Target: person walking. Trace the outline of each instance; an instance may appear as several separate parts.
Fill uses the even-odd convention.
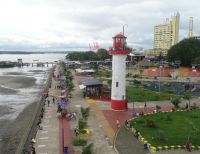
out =
[[[116,124],[117,128],[120,128],[120,124],[119,120],[116,120]]]
[[[36,154],[35,148],[36,147],[32,146],[32,153],[30,154]]]
[[[52,100],[53,102],[54,103],[55,103],[55,99],[54,96]]]
[[[147,105],[145,101],[144,108],[145,114],[147,111]]]
[[[48,108],[50,105],[50,100],[47,100]]]

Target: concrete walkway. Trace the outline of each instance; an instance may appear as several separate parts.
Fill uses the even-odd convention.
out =
[[[101,124],[103,129],[104,129],[105,134],[108,138],[111,145],[114,143],[115,131],[114,131],[104,115],[102,111],[96,103],[95,101],[89,101],[88,99],[88,103],[90,104],[93,111],[97,119],[100,123]]]
[[[48,106],[46,101],[45,105],[46,104],[44,108],[45,108],[44,117],[42,120],[42,121],[41,125],[43,129],[38,131],[36,135],[36,142],[35,146],[36,152],[38,154],[58,154],[59,152],[59,122],[57,116],[57,107],[56,100],[54,104],[52,100],[52,96],[58,96],[60,92],[60,90],[55,89],[56,84],[57,86],[57,82],[53,77],[52,80],[51,88],[49,88],[49,91],[48,96],[46,100],[50,100],[50,105]],[[57,74],[59,65],[56,65],[55,72],[55,74]]]
[[[93,103],[88,102],[87,99],[83,98],[83,95],[82,90],[79,89],[79,81],[85,79],[89,77],[77,76],[75,75],[73,71],[74,79],[74,83],[75,87],[73,92],[72,93],[72,99],[70,99],[70,111],[73,112],[77,112],[77,120],[71,120],[70,123],[72,129],[78,126],[78,120],[81,116],[80,109],[81,106],[86,107],[90,106],[90,115],[88,119],[88,128],[91,130],[92,134],[87,139],[89,143],[93,143],[93,152],[96,154],[116,154],[116,151],[114,150],[112,145],[109,140],[108,136],[109,136],[107,132],[110,132],[109,125],[102,113],[97,106]],[[80,148],[75,148],[75,154],[81,154],[81,152]],[[73,136],[74,140],[76,138],[74,134]],[[104,129],[105,127],[103,126],[107,126],[106,129]],[[111,133],[113,133],[112,131],[111,129]]]
[[[116,139],[116,147],[120,154],[147,154],[148,152],[149,151],[145,151],[142,144],[133,136],[133,134],[126,130],[126,127],[125,129],[123,125],[120,129]]]

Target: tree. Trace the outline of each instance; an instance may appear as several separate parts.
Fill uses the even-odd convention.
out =
[[[97,51],[97,55],[100,61],[101,60],[109,59],[112,57],[106,52],[109,52],[105,49],[100,49]]]
[[[92,150],[93,144],[94,143],[90,143],[90,144],[84,147],[83,148],[82,154],[93,154]]]
[[[84,108],[86,107],[81,107],[81,112],[83,119],[87,120],[89,116],[90,110],[90,108],[88,107]]]
[[[88,52],[76,52],[68,53],[66,57],[66,59],[71,60],[77,60],[81,61],[92,60],[90,61],[98,60],[98,58],[97,54],[91,51],[86,51]]]
[[[184,92],[184,94],[183,98],[187,100],[188,100],[188,109],[190,109],[190,100],[191,96],[189,90],[188,90]]]
[[[198,39],[192,38],[188,38],[190,39],[185,39],[181,41],[177,44],[171,47],[168,52],[167,57],[169,62],[174,62],[180,59],[182,67],[183,66],[192,66],[190,65],[194,62],[195,58],[200,57],[200,40]]]
[[[171,99],[171,103],[173,104],[176,109],[179,108],[179,105],[181,102],[179,97],[176,97]]]
[[[67,54],[66,59],[70,60],[74,60],[85,61],[89,60],[91,61],[100,60],[104,61],[106,59],[110,59],[111,57],[107,52],[107,50],[103,49],[99,49],[96,53],[92,51],[82,52],[72,52]]]
[[[196,57],[193,62],[195,64],[200,64],[200,56],[198,57]]]

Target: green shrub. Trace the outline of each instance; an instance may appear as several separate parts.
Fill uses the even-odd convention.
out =
[[[112,80],[110,78],[108,81],[107,79],[107,83],[110,87],[112,83]]]
[[[141,83],[141,81],[137,80],[134,79],[133,82],[134,85],[140,85]]]
[[[80,134],[86,134],[88,132],[84,129],[80,129],[82,130],[79,130]]]
[[[84,129],[87,125],[87,121],[85,119],[81,118],[80,120],[79,118],[78,124],[79,130],[80,130]]]
[[[90,143],[90,144],[84,147],[83,148],[82,154],[93,154],[92,150],[93,144],[94,143]]]
[[[90,108],[88,106],[87,108],[81,107],[81,112],[83,119],[87,120],[89,116]]]
[[[101,77],[105,77],[110,78],[112,76],[112,72],[110,71],[103,71],[105,72],[102,71],[101,73]]]
[[[175,108],[179,108],[179,104],[181,103],[180,98],[176,97],[171,99],[171,103],[173,104]]]
[[[73,145],[76,146],[85,146],[87,143],[87,141],[82,139],[76,139],[78,140],[73,140]]]

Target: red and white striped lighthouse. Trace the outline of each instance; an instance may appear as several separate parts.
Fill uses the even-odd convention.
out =
[[[126,82],[125,78],[126,72],[126,58],[129,53],[130,53],[131,49],[126,46],[126,37],[122,34],[121,33],[116,35],[113,38],[113,46],[108,52],[111,56],[112,54],[112,81],[111,100],[111,107],[113,110],[120,111],[126,110],[128,109],[127,105],[126,96]]]

